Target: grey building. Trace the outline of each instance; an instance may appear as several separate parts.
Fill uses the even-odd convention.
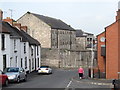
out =
[[[95,44],[94,41],[95,43],[95,38],[94,34],[88,33],[81,30],[76,30],[76,49],[79,50],[88,50],[92,48],[92,44],[94,49],[95,48]]]
[[[27,33],[28,33],[33,37],[38,40],[41,44],[41,47],[44,48],[51,48],[62,49],[66,49],[75,50],[76,46],[75,44],[76,38],[76,31],[69,25],[68,25],[59,19],[57,19],[41,15],[32,13],[30,12],[28,12],[26,13],[16,21],[19,23],[21,23],[21,25],[24,25],[28,27],[28,29]]]

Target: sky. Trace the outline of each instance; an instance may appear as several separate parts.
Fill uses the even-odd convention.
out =
[[[24,15],[27,11],[38,14],[51,17],[53,18],[60,19],[75,29],[80,29],[86,32],[95,34],[96,35],[97,35],[103,32],[105,27],[106,27],[114,22],[115,22],[116,12],[118,9],[118,3],[120,0],[0,0],[0,9],[2,9],[4,14],[3,14],[5,19],[7,17],[11,17],[15,20],[19,19],[22,15]],[[12,9],[12,13],[11,15],[11,11]]]

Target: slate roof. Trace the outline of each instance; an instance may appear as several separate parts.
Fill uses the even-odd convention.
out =
[[[89,35],[93,35],[95,34],[85,32],[85,34]]]
[[[2,24],[2,26],[6,28],[10,33],[10,36],[15,36],[19,38],[21,38],[21,37],[16,31],[17,28],[13,27],[8,23],[3,21]]]
[[[6,33],[10,34],[9,30],[2,24],[4,23],[0,21],[0,33]]]
[[[95,34],[85,32],[79,29],[77,29],[76,32],[76,37],[85,37],[87,35],[93,35]]]
[[[31,14],[35,16],[50,26],[51,26],[52,29],[56,29],[67,30],[75,30],[69,25],[68,25],[59,19],[52,18],[50,17],[37,14],[31,13]],[[29,14],[30,14],[30,12],[26,12]]]
[[[10,32],[10,36],[14,36],[17,37],[22,38],[22,41],[25,42],[29,42],[30,45],[40,45],[40,44],[37,40],[33,38],[25,32],[23,30],[19,30],[15,27],[11,26],[10,24],[6,22],[2,22],[4,27],[6,27],[9,32]]]
[[[83,31],[81,30],[76,30],[76,37],[83,37]]]
[[[19,31],[22,33],[23,37],[25,37],[31,46],[32,45],[40,45],[40,44],[37,40],[33,38],[28,34],[24,31],[23,30]]]

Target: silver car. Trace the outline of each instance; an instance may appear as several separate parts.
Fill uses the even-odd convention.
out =
[[[8,77],[9,81],[18,82],[18,83],[22,80],[26,81],[27,79],[27,75],[24,69],[20,67],[9,67],[5,69],[4,72]]]

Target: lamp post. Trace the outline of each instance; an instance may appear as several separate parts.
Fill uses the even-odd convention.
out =
[[[93,78],[93,57],[94,59],[93,55],[94,57],[93,53],[94,55],[93,50],[93,37],[92,37],[91,50],[91,78]]]

